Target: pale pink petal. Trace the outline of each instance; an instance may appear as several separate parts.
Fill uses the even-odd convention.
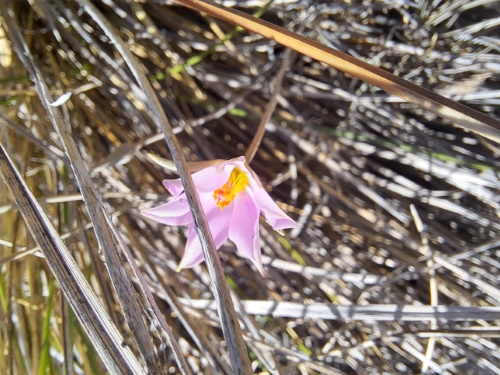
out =
[[[184,253],[180,262],[178,266],[178,269],[194,267],[196,265],[200,263],[204,260],[204,256],[202,248],[199,240],[194,228],[194,224],[189,226],[188,233],[188,238]]]
[[[226,163],[225,164],[234,168],[234,167],[238,167],[239,169],[243,170],[248,173],[250,173],[246,164],[245,157],[243,156],[240,157],[236,158],[226,161]]]
[[[259,230],[259,217],[260,211],[250,193],[244,190],[234,201],[234,208],[229,230],[229,239],[235,243],[238,254],[251,260],[262,274],[263,268],[261,258],[260,237]]]
[[[210,230],[215,242],[216,249],[219,249],[228,238],[229,227],[233,210],[233,205],[230,205],[222,210],[220,207],[216,206],[211,194],[200,194],[200,199],[206,214]],[[190,225],[188,235],[188,239],[184,254],[179,265],[179,268],[190,268],[200,263],[204,260],[204,256],[200,241],[194,229],[194,225]]]
[[[144,210],[141,213],[145,216],[151,219],[167,225],[186,225],[192,222],[192,217],[185,195],[182,195],[173,199],[169,202],[165,204],[159,206]]]
[[[240,163],[235,163],[230,161],[211,166],[192,174],[193,181],[198,192],[203,193],[211,192],[223,186],[227,181],[231,173],[235,166],[240,165]],[[183,186],[180,179],[168,179],[163,181],[164,186],[172,195],[177,196],[181,194],[184,190]]]
[[[174,197],[178,196],[182,194],[184,190],[184,188],[180,179],[166,179],[162,181],[162,182],[164,186]]]
[[[253,193],[255,200],[257,204],[260,208],[265,219],[269,222],[273,229],[278,230],[290,228],[294,228],[297,226],[296,222],[286,215],[278,206],[272,199],[264,188],[259,188],[254,186]]]
[[[232,162],[225,162],[204,169],[200,171],[193,174],[193,180],[199,192],[204,193],[212,192],[217,189],[223,186],[228,180],[231,173],[235,166]]]
[[[234,167],[238,167],[247,173],[251,178],[251,174],[246,167],[244,157],[241,157],[220,163],[210,166],[192,174],[193,181],[198,191],[204,193],[213,191],[224,185],[227,181]],[[185,190],[180,179],[167,179],[162,181],[164,186],[172,195],[176,196],[180,195]]]

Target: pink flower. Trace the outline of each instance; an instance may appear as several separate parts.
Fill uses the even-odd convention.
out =
[[[262,274],[263,270],[261,259],[259,224],[260,213],[276,231],[277,230],[296,227],[295,221],[290,218],[279,208],[266,191],[257,176],[247,165],[244,156],[228,161],[224,161],[200,170],[192,175],[203,208],[206,214],[211,232],[218,250],[228,238],[234,243],[239,254],[250,259]],[[192,215],[180,179],[163,180],[163,185],[174,197],[170,202],[141,212],[149,218],[167,225],[188,225],[188,238],[185,251],[178,268],[190,268],[205,260],[200,241],[195,231]]]

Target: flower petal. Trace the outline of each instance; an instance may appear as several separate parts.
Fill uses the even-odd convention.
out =
[[[238,167],[238,168],[243,170],[246,172],[248,172],[248,168],[246,164],[246,161],[244,156],[240,156],[240,157],[228,160],[225,164],[234,167]]]
[[[203,193],[211,192],[224,185],[227,181],[234,167],[244,163],[238,162],[240,158],[233,161],[224,162],[216,165],[210,166],[197,172],[192,174],[193,181],[198,192]],[[185,190],[180,179],[167,179],[162,181],[164,186],[172,195],[177,196],[179,195]],[[247,172],[246,168],[243,169]]]
[[[234,209],[229,230],[229,239],[234,242],[237,248],[237,252],[242,256],[250,259],[261,273],[263,273],[263,268],[261,258],[260,238],[259,229],[259,218],[260,210],[257,206],[250,192],[244,191],[234,200]]]
[[[216,249],[219,249],[228,238],[229,234],[228,233],[233,210],[233,205],[228,206],[223,211],[220,207],[216,206],[211,194],[200,194],[200,199],[207,216],[209,227],[215,243]],[[200,263],[204,260],[204,254],[201,246],[201,242],[195,232],[194,225],[190,225],[188,235],[188,239],[185,251],[178,267],[179,269],[192,267]]]
[[[194,184],[196,185],[198,192],[205,193],[212,192],[226,183],[234,167],[226,163],[223,163],[218,165],[209,167],[197,172],[192,175]]]
[[[177,179],[166,179],[162,181],[163,184],[166,189],[175,197],[176,197],[182,194],[184,190],[184,188],[180,179],[181,178]]]
[[[287,216],[278,206],[269,195],[265,189],[257,187],[254,184],[253,189],[254,198],[257,204],[260,208],[262,212],[265,219],[269,222],[273,229],[278,230],[290,228],[294,228],[298,225],[294,220]]]
[[[185,195],[182,195],[173,199],[167,203],[162,205],[144,210],[141,213],[145,216],[151,219],[167,225],[186,225],[192,223],[192,217]]]
[[[190,268],[200,263],[204,260],[204,254],[200,242],[196,233],[195,232],[194,225],[190,225],[188,231],[188,238],[184,253],[180,262],[178,266],[177,270],[184,268]]]
[[[226,161],[222,161],[214,165],[209,166],[192,174],[193,181],[198,191],[203,193],[212,192],[226,183],[234,167],[238,167],[252,177],[245,163],[245,157],[240,157]],[[166,179],[162,181],[164,186],[172,195],[177,196],[181,194],[185,190],[180,179]],[[209,161],[212,163],[215,161]]]

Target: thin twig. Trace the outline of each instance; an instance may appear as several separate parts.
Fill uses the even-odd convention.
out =
[[[421,238],[421,251],[424,256],[428,258],[427,262],[427,266],[429,269],[429,280],[430,302],[430,306],[437,306],[439,302],[438,297],[438,291],[433,259],[431,250],[429,246],[428,240],[423,223],[414,204],[410,204],[410,211],[414,220],[416,228]],[[436,338],[432,337],[428,341],[425,355],[425,359],[422,363],[422,373],[427,373],[435,348]],[[430,326],[431,330],[436,330],[438,327],[436,318],[430,321]]]
[[[15,199],[18,206],[33,237],[43,253],[48,264],[53,272],[80,322],[94,344],[104,363],[110,372],[116,374],[143,374],[144,372],[129,347],[121,345],[124,341],[117,329],[114,325],[68,250],[38,203],[9,158],[2,144],[0,144],[0,172]],[[2,15],[5,9],[2,1]]]
[[[237,25],[275,41],[287,47],[323,62],[333,67],[393,94],[467,129],[478,133],[500,143],[500,121],[486,115],[410,82],[344,53],[335,50],[278,26],[251,16],[240,11],[219,5],[197,0],[172,0],[175,2],[198,11],[206,13],[232,24]]]
[[[276,106],[278,97],[280,93],[284,77],[289,68],[293,50],[287,49],[284,56],[282,64],[272,84],[271,97],[252,141],[245,154],[245,158],[248,164],[250,164],[254,157],[265,133],[265,129],[266,125],[269,121]]]
[[[213,292],[217,302],[221,323],[229,353],[233,371],[237,374],[250,374],[251,370],[248,356],[232,301],[230,297],[229,291],[211,232],[190,173],[187,168],[186,162],[174,133],[172,127],[165,114],[153,89],[137,60],[130,51],[128,47],[116,33],[114,29],[93,4],[86,0],[77,0],[85,10],[100,26],[120,53],[142,89],[146,99],[145,102],[154,115],[154,121],[163,132],[174,162],[184,187],[188,202],[193,215],[196,231],[201,242],[212,284]]]
[[[500,307],[470,307],[448,306],[419,306],[390,304],[352,305],[344,306],[336,304],[320,303],[307,304],[301,303],[252,300],[245,300],[240,303],[247,314],[258,315],[268,315],[277,317],[337,320],[382,321],[431,321],[435,319],[458,320],[456,321],[481,319],[492,321],[500,319]],[[179,301],[188,307],[204,310],[208,309],[215,310],[214,300],[205,300],[180,298]]]
[[[127,321],[136,340],[140,351],[148,365],[150,371],[155,371],[157,365],[151,336],[143,318],[139,304],[131,282],[125,271],[119,254],[126,253],[127,249],[120,237],[106,212],[98,193],[95,189],[75,143],[57,108],[50,106],[53,100],[41,73],[35,64],[29,49],[22,37],[22,34],[7,0],[1,0],[1,14],[13,47],[34,81],[41,100],[61,140],[76,177],[90,216],[94,224],[96,235],[103,250],[110,276],[118,296]]]

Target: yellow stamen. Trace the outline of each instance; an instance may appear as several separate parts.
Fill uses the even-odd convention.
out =
[[[214,191],[213,197],[217,205],[223,209],[229,205],[235,198],[235,197],[245,189],[248,184],[248,178],[247,174],[238,168],[234,168],[227,182],[220,188]]]

